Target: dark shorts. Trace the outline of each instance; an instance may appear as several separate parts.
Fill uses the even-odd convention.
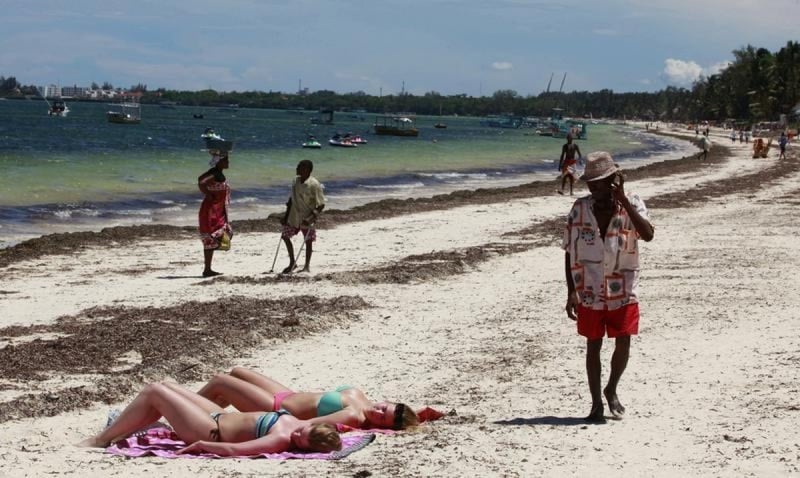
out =
[[[606,334],[610,338],[622,336],[638,335],[639,316],[640,318],[638,303],[633,303],[614,310],[594,310],[581,306],[578,307],[578,314],[577,327],[579,335],[586,337],[588,339],[602,339]]]
[[[314,228],[297,228],[287,224],[283,226],[283,228],[281,237],[284,239],[289,239],[296,235],[298,232],[302,232],[305,242],[312,242],[316,241],[316,232]]]

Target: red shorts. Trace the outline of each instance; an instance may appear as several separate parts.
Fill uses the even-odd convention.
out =
[[[577,313],[578,317],[577,324],[578,334],[592,340],[603,338],[606,334],[610,338],[625,336],[637,335],[638,331],[639,317],[640,317],[638,303],[633,303],[614,310],[593,310],[579,305]]]

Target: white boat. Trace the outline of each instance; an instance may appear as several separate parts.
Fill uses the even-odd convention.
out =
[[[368,143],[368,141],[359,135],[348,132],[343,137],[343,139],[348,140],[352,143],[356,145],[364,145]]]
[[[49,106],[48,113],[49,116],[54,116],[65,117],[70,111],[70,110],[64,101],[56,100],[51,105],[48,101]]]
[[[329,143],[331,146],[346,147],[357,147],[357,145],[348,139],[338,134],[337,134],[329,139]]]
[[[138,102],[134,101],[127,102],[123,101],[123,102],[111,104],[112,109],[107,112],[107,118],[109,122],[120,124],[139,124],[141,120],[141,106]]]
[[[314,137],[310,135],[306,142],[302,143],[302,148],[311,149],[320,149],[322,146],[320,142]]]

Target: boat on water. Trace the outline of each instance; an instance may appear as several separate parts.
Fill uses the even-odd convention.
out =
[[[49,116],[56,116],[63,117],[67,115],[70,111],[68,107],[64,101],[56,100],[51,105],[48,101],[49,106],[48,113]]]
[[[373,125],[375,133],[379,135],[388,135],[408,137],[416,137],[420,134],[415,124],[416,119],[414,115],[387,115],[377,116]]]
[[[139,124],[141,121],[141,104],[135,101],[121,101],[123,102],[110,104],[111,108],[106,114],[109,122],[119,124]]]
[[[368,141],[360,136],[360,135],[352,133],[353,132],[348,132],[342,137],[346,140],[348,140],[354,144],[359,145],[364,145],[368,143]]]
[[[194,114],[192,115],[194,119],[204,119],[204,114],[200,113],[201,114]]]
[[[562,114],[563,109],[557,108],[553,108],[553,112],[548,125],[539,135],[550,136],[557,138],[564,138],[570,134],[575,140],[580,139],[584,140],[588,138],[588,128],[587,121],[568,118],[564,118]]]
[[[309,136],[307,140],[306,141],[302,143],[302,148],[311,149],[320,149],[322,146],[320,142],[313,136]]]
[[[439,118],[437,122],[434,126],[434,128],[439,129],[446,129],[447,127],[446,123],[442,122],[441,118],[442,114],[442,105],[440,104]]]
[[[357,144],[353,143],[350,139],[338,134],[336,134],[329,139],[329,143],[331,146],[346,147],[357,147]]]
[[[480,126],[489,127],[513,129],[517,129],[522,126],[524,118],[519,116],[507,115],[491,115],[480,120]]]

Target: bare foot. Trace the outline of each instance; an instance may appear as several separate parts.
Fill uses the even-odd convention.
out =
[[[212,277],[220,275],[222,275],[222,273],[211,270],[204,270],[202,274],[203,277]]]
[[[616,393],[612,393],[608,388],[604,389],[604,394],[609,405],[609,409],[613,416],[617,419],[621,419],[624,417],[626,409],[620,402]]]
[[[560,195],[562,195],[565,193],[561,190],[557,190],[556,192]]]
[[[310,272],[310,268],[309,266],[305,266],[302,270],[299,271],[299,273],[308,273]]]
[[[292,263],[284,269],[281,273],[282,274],[290,274],[295,270],[297,266],[295,263]]]
[[[75,445],[79,447],[100,448],[106,448],[109,444],[104,444],[97,441],[96,437],[88,437]]]
[[[583,419],[590,423],[605,423],[606,421],[604,415],[604,407],[602,403],[598,403],[600,404],[593,405],[590,414]]]

